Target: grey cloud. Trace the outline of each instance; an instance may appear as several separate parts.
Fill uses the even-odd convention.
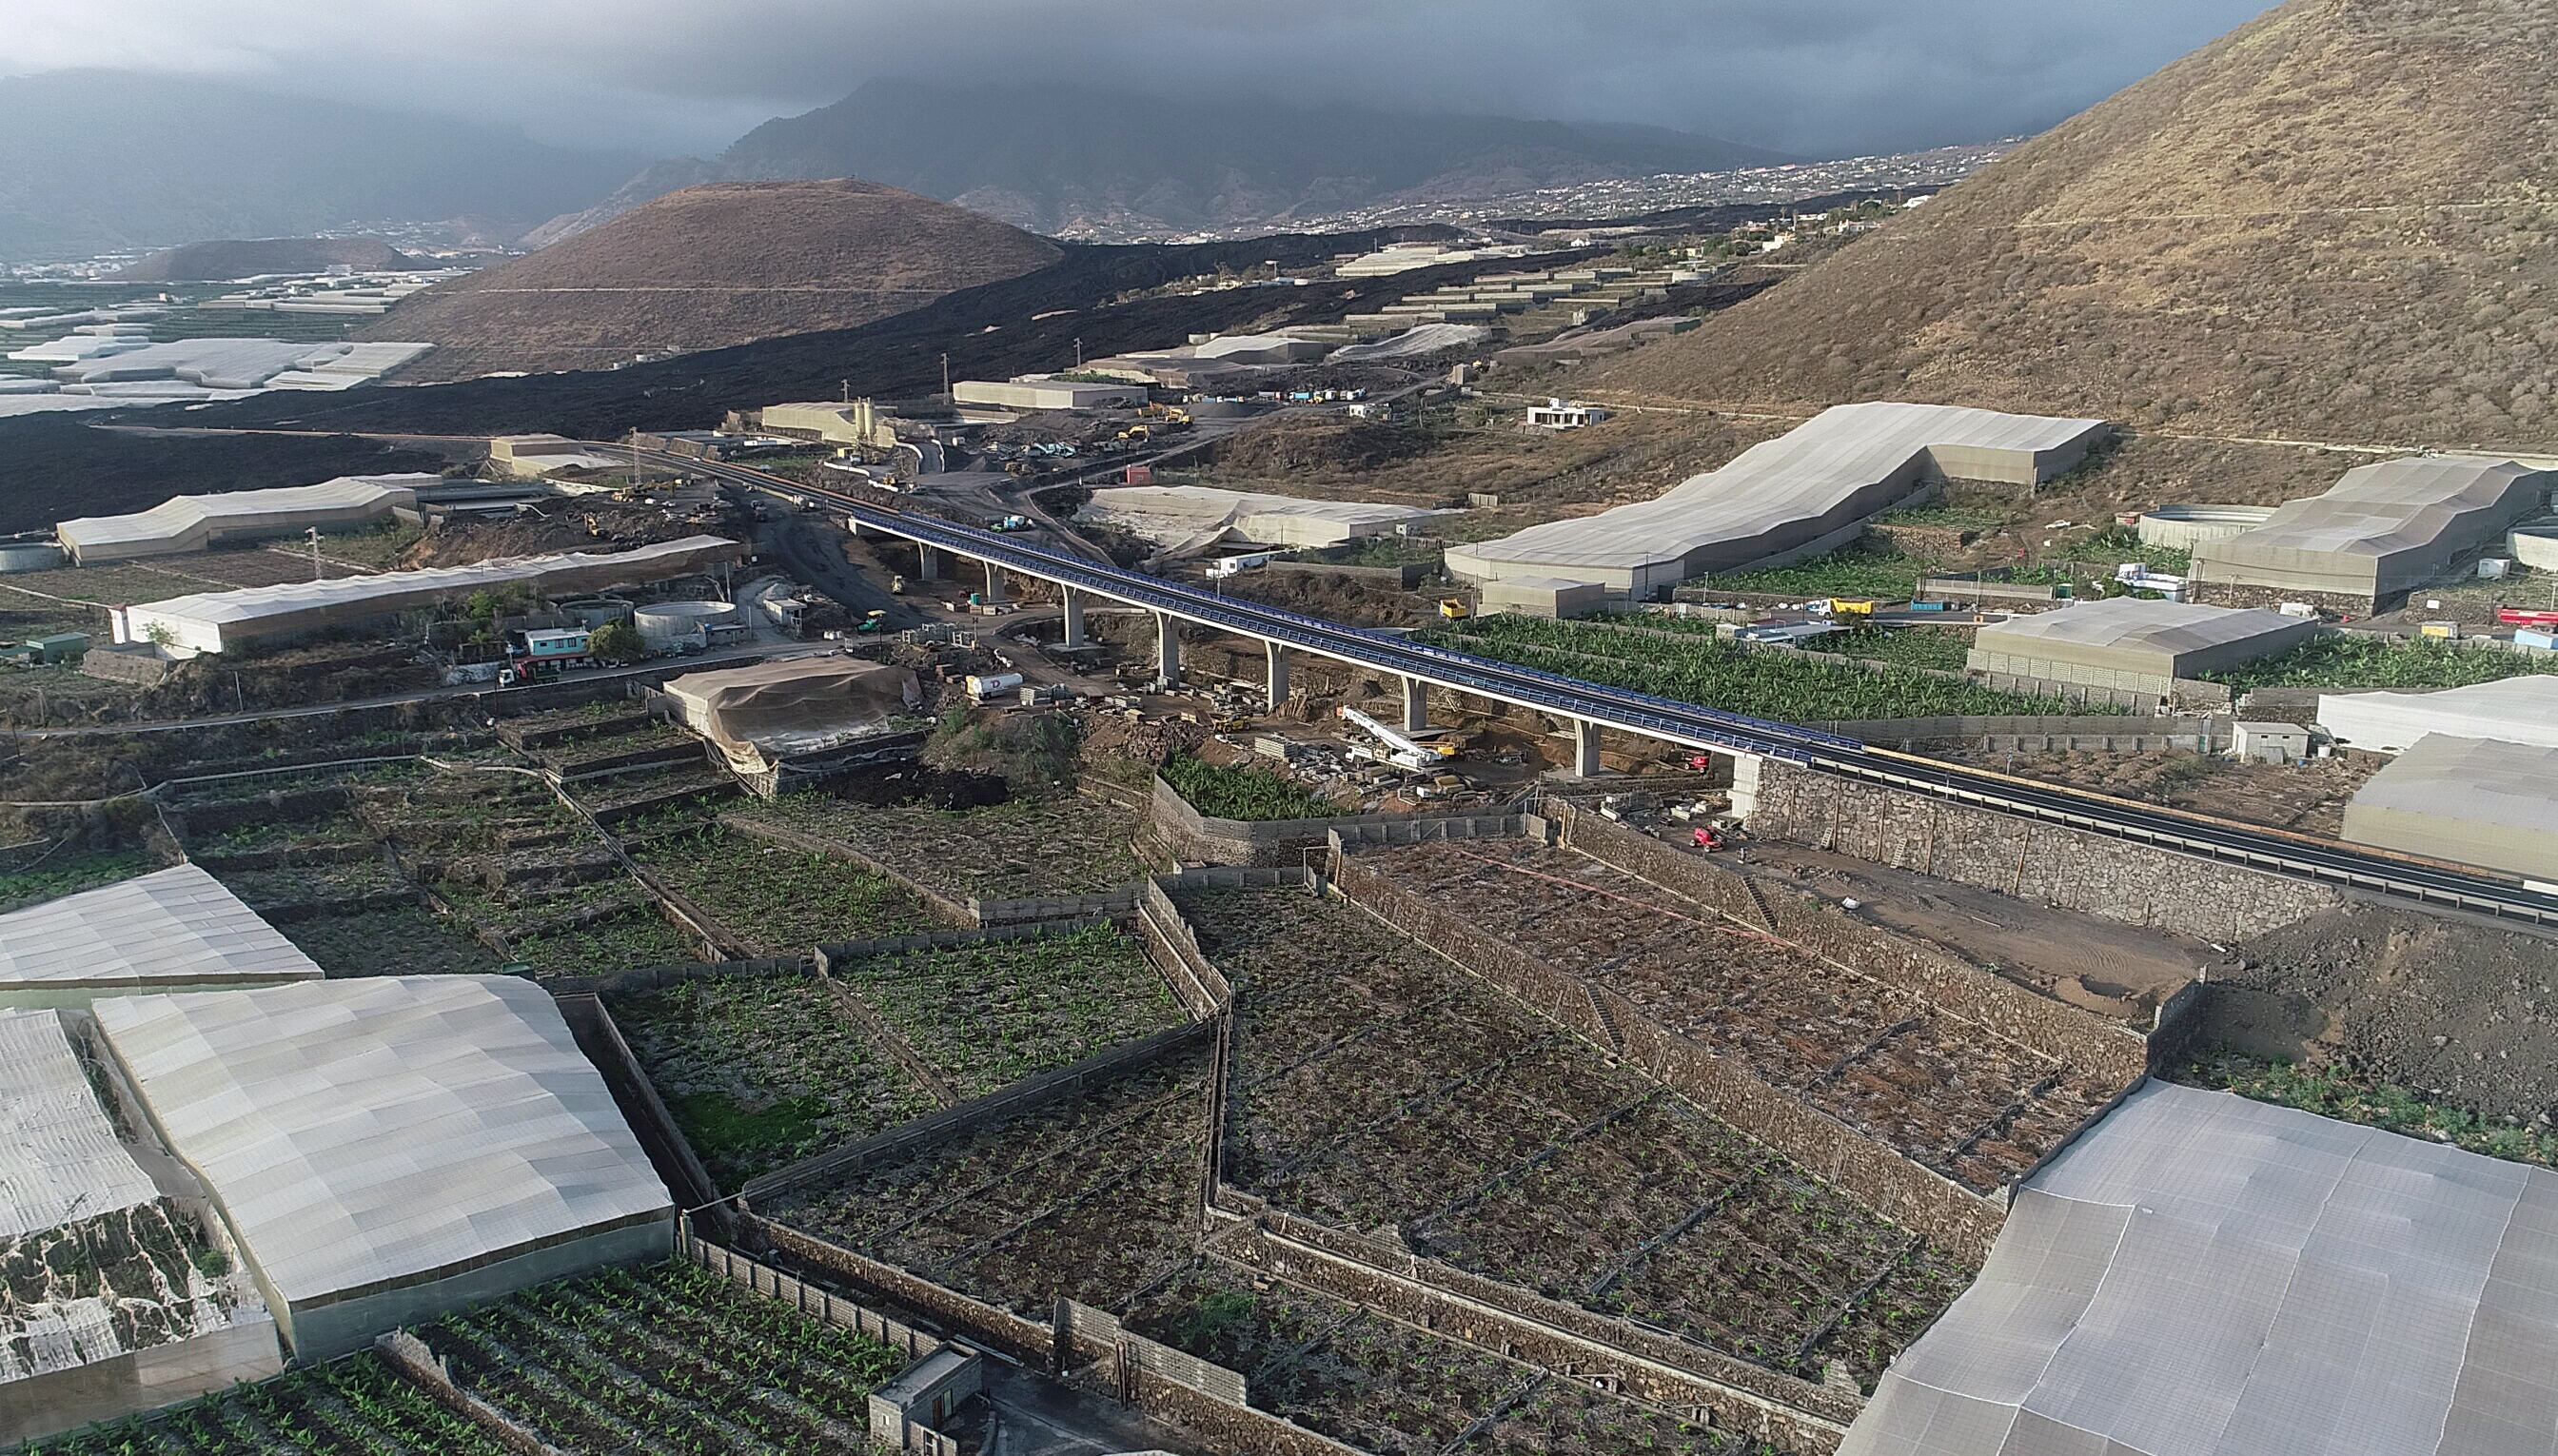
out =
[[[675,151],[715,149],[759,120],[827,103],[873,74],[942,75],[975,83],[1034,73],[1154,94],[1211,97],[1258,89],[1417,110],[1464,110],[1675,126],[1811,156],[1976,140],[2040,129],[2261,12],[2267,0],[1301,0],[1282,6],[1215,0],[372,0],[322,6],[303,0],[7,0],[12,25],[0,30],[0,74],[86,66],[206,73],[279,90],[517,121],[544,138]]]

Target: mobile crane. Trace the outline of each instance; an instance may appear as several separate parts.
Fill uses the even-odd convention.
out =
[[[1455,757],[1456,749],[1449,745],[1426,745],[1390,728],[1372,716],[1345,704],[1338,710],[1344,719],[1368,732],[1387,746],[1385,752],[1364,751],[1398,767],[1414,770],[1434,768],[1443,760]],[[1362,751],[1358,748],[1353,748],[1354,755]]]

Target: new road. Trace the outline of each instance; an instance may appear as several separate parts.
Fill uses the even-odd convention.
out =
[[[2341,842],[2172,810],[1865,746],[1852,739],[1551,674],[1410,641],[1396,634],[1351,628],[1065,555],[1004,534],[880,507],[743,467],[660,455],[659,462],[792,500],[821,500],[862,526],[1195,624],[1500,702],[1678,745],[1758,756],[1919,795],[2355,889],[2539,923],[2558,920],[2558,896],[2458,866],[2365,850]]]

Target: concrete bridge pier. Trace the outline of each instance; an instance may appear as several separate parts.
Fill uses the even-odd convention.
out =
[[[1421,732],[1429,727],[1427,704],[1428,684],[1422,680],[1407,676],[1402,679],[1402,730],[1407,733]]]
[[[1159,681],[1168,686],[1178,686],[1181,681],[1180,639],[1181,619],[1162,612],[1157,612],[1158,640]]]
[[[1277,642],[1265,642],[1267,698],[1269,708],[1275,711],[1286,703],[1290,696],[1290,656],[1288,648]]]
[[[944,578],[942,554],[938,548],[928,544],[919,543],[919,579],[924,581],[937,581]]]
[[[1601,759],[1601,728],[1597,723],[1582,719],[1574,719],[1574,775],[1585,779],[1599,777],[1604,771]]]
[[[981,600],[989,604],[1006,602],[1008,597],[1001,567],[990,560],[983,563],[986,583]]]
[[[1063,587],[1064,629],[1063,645],[1069,650],[1087,646],[1084,630],[1084,594],[1073,587]]]

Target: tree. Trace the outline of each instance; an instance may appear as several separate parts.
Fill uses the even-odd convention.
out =
[[[593,632],[589,647],[596,657],[615,663],[631,663],[644,659],[648,655],[646,644],[632,625],[617,622],[604,625]]]

